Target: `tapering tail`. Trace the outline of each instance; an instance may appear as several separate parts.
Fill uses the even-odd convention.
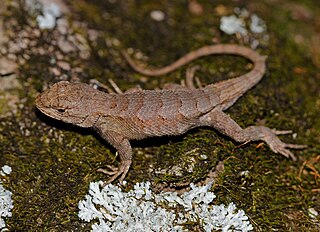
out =
[[[252,49],[245,47],[237,45],[229,44],[219,44],[217,45],[205,46],[189,53],[179,59],[171,64],[162,68],[158,69],[146,69],[136,65],[126,52],[122,52],[123,55],[132,68],[136,71],[144,75],[151,76],[157,76],[164,75],[198,58],[211,55],[218,54],[225,54],[236,55],[244,57],[248,59],[253,63],[254,67],[251,71],[241,76],[216,83],[209,85],[204,88],[210,89],[211,87],[215,94],[218,94],[221,102],[221,110],[225,109],[232,105],[233,103],[249,89],[256,85],[262,78],[265,72],[266,67],[265,63],[266,57],[260,55]]]

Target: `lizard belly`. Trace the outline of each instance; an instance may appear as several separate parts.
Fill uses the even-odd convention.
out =
[[[195,127],[199,124],[199,120],[195,118],[190,119],[182,118],[181,120],[165,119],[159,116],[159,117],[148,120],[143,121],[137,117],[127,118],[117,117],[119,118],[111,117],[105,117],[98,122],[95,127],[102,135],[106,131],[112,131],[117,133],[130,140],[135,139],[142,139],[150,137],[160,136],[167,135],[177,135],[182,134],[188,130]]]
[[[188,130],[195,127],[199,124],[199,120],[194,118],[190,119],[183,118],[182,120],[176,120],[178,119],[172,120],[164,119],[160,116],[152,120],[148,120],[141,122],[140,120],[136,121],[137,120],[132,120],[132,122],[131,129],[128,130],[132,131],[128,134],[128,139],[141,139],[149,137],[157,136],[170,135],[178,135],[182,134]],[[143,126],[140,125],[142,124]]]

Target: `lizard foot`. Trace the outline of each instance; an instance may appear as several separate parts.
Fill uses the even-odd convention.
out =
[[[288,148],[293,149],[302,149],[307,147],[306,145],[290,144],[282,142],[277,136],[278,135],[293,133],[290,131],[286,131],[270,130],[270,134],[269,132],[263,139],[269,146],[273,152],[278,153],[288,158],[292,158],[295,162],[297,159],[294,155]]]
[[[107,168],[111,170],[112,171],[105,170],[107,169],[105,169],[100,168],[96,171],[107,175],[114,175],[118,172],[118,168],[110,165],[107,165]]]
[[[131,160],[128,160],[121,162],[118,168],[116,168],[112,166],[108,165],[107,167],[112,171],[110,171],[103,169],[100,168],[96,171],[99,172],[100,172],[110,176],[112,176],[108,181],[104,182],[104,185],[111,183],[118,178],[119,178],[120,183],[122,183],[125,177],[128,172],[131,165]]]

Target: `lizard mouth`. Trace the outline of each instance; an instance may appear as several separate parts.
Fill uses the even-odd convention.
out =
[[[42,112],[44,112],[42,111],[46,108],[45,107],[42,100],[42,94],[40,94],[36,97],[35,102],[35,104],[38,109]]]
[[[59,112],[55,112],[55,108],[56,102],[60,102],[57,100],[58,94],[58,88],[57,84],[54,84],[54,85],[44,91],[37,96],[35,100],[36,107],[43,113],[51,117],[56,116],[60,117],[58,113]]]
[[[61,115],[53,109],[53,108],[50,104],[45,104],[45,102],[47,102],[49,103],[49,99],[46,93],[46,91],[42,93],[41,93],[37,96],[35,100],[36,108],[41,112],[46,115],[52,118],[55,118],[60,119],[61,117]]]
[[[36,106],[38,109],[42,108],[43,105],[41,97],[43,97],[41,95],[43,94],[40,94],[36,97],[35,102]]]

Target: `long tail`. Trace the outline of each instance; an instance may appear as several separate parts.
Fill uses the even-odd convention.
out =
[[[151,76],[157,76],[164,75],[175,70],[180,67],[192,61],[201,57],[218,54],[225,54],[236,55],[244,57],[250,60],[254,64],[254,68],[249,72],[241,76],[223,81],[213,84],[207,86],[206,88],[212,88],[215,93],[220,93],[221,109],[226,109],[231,105],[241,96],[248,90],[257,84],[262,78],[265,72],[266,68],[265,62],[266,58],[265,56],[262,56],[253,50],[249,48],[237,45],[229,44],[219,44],[217,45],[205,46],[189,53],[179,59],[171,64],[162,68],[158,69],[146,69],[136,65],[127,53],[121,52],[131,67],[136,71],[144,75]]]

